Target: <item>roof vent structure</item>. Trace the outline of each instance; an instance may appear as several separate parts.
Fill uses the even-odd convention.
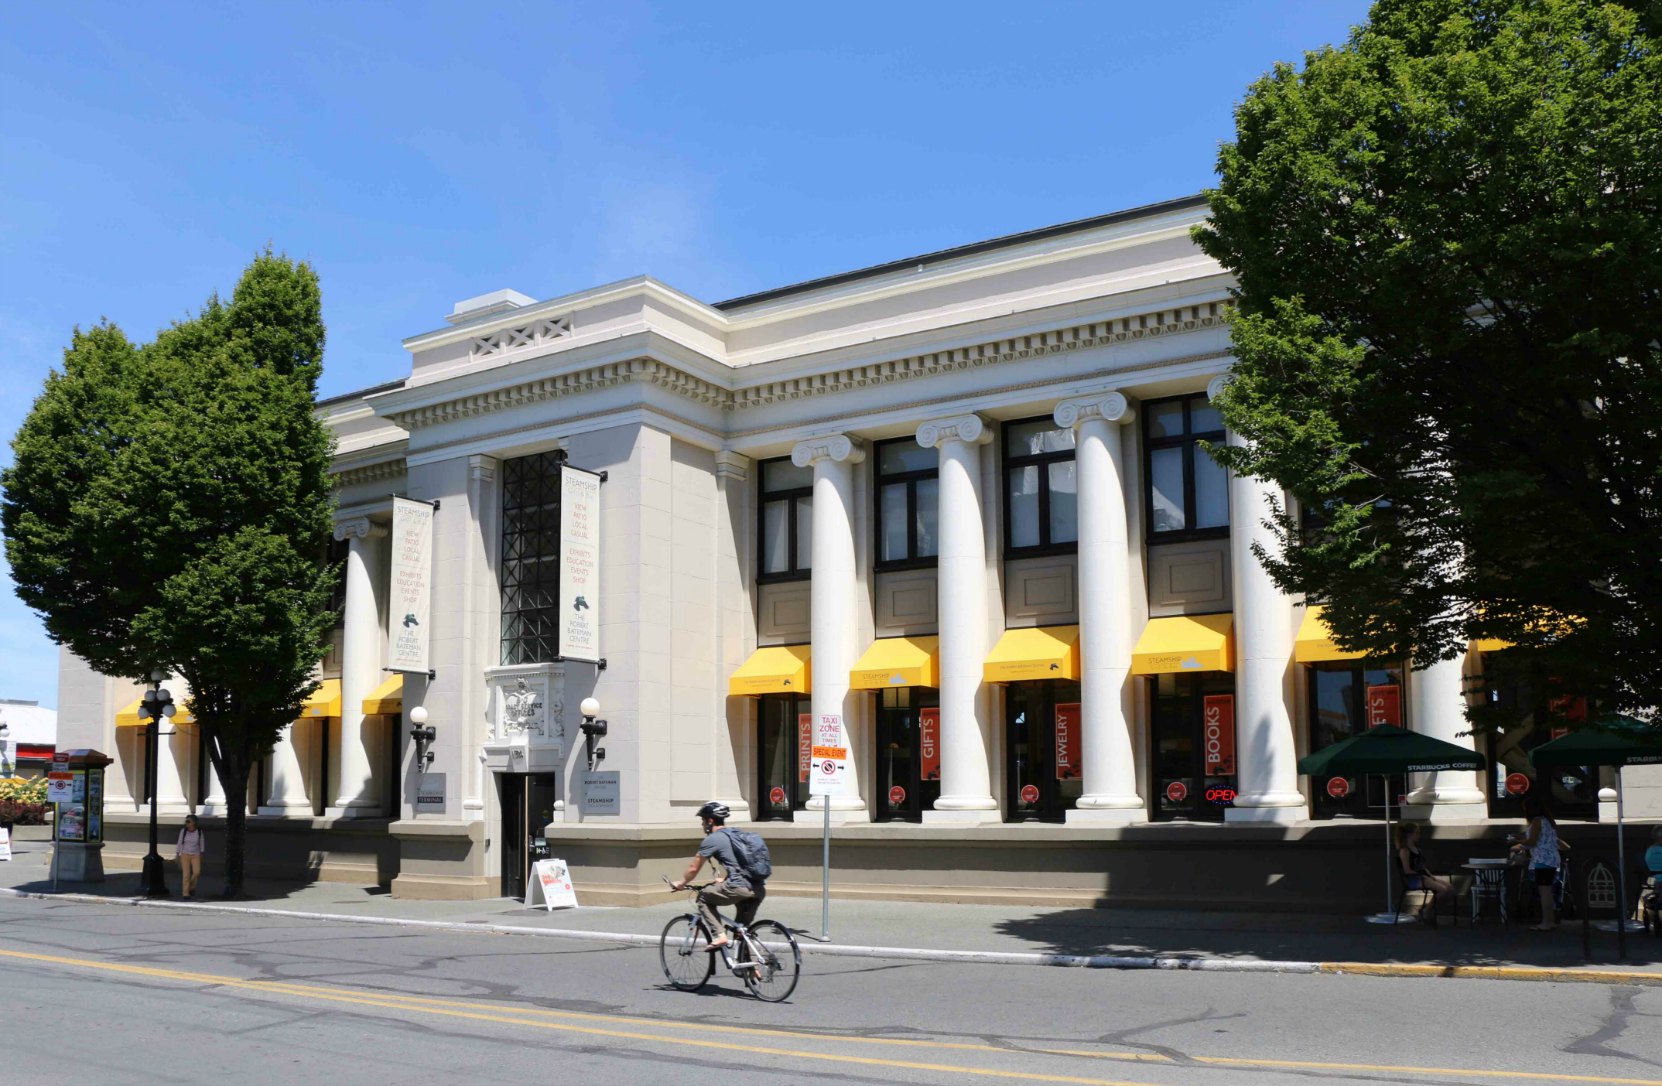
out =
[[[536,300],[515,290],[503,289],[456,302],[446,320],[453,325],[459,324],[481,318],[507,312],[533,304]]]

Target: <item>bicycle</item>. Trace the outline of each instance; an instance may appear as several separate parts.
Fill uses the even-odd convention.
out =
[[[723,963],[760,1000],[778,1003],[789,997],[797,985],[801,968],[801,950],[791,930],[773,920],[757,919],[747,926],[723,917],[723,923],[731,942],[718,950]],[[716,953],[705,949],[713,941],[704,920],[694,912],[673,918],[666,924],[660,942],[660,959],[665,976],[673,987],[682,991],[695,991],[703,987],[714,973]],[[695,893],[714,883],[684,886]]]

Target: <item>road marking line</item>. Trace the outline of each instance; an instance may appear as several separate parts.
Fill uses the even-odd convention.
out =
[[[278,980],[261,980],[2,949],[0,956],[175,981],[187,981],[264,993],[625,1039],[858,1064],[1096,1086],[1147,1086],[1151,1084],[1078,1077],[810,1052],[626,1031],[542,1020],[555,1018],[736,1035],[809,1040],[832,1044],[858,1044],[983,1052],[1004,1055],[1052,1055],[1122,1062],[1179,1064],[1178,1059],[1159,1053],[1096,1051],[1047,1047],[1015,1049],[990,1045],[917,1039],[850,1036],[534,1008],[488,1013],[475,1009],[481,1004],[415,995],[361,991]],[[1588,1083],[1604,1086],[1662,1086],[1662,1080],[1505,1070],[1260,1059],[1240,1057],[1192,1056],[1186,1062],[1211,1067],[1244,1067],[1473,1077],[1477,1078]]]
[[[1331,974],[1469,979],[1525,980],[1662,985],[1662,974],[1630,971],[1602,970],[1568,967],[1471,966],[1459,965],[1396,964],[1357,962],[1317,962],[1318,971]]]

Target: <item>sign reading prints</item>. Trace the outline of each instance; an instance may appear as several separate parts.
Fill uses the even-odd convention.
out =
[[[798,736],[799,740],[798,759],[799,783],[805,783],[809,780],[812,761],[813,733],[812,713],[803,713],[798,715]]]
[[[814,743],[811,751],[812,769],[810,780],[810,795],[836,796],[844,794],[847,782],[848,752],[841,714],[821,714],[814,718]]]
[[[404,672],[428,672],[429,661],[433,507],[427,503],[394,497],[391,542],[391,580],[388,616],[389,670]]]
[[[561,658],[594,663],[600,660],[598,633],[600,623],[599,568],[600,544],[599,532],[601,479],[598,474],[565,466],[561,468],[559,594],[560,612],[557,653]]]

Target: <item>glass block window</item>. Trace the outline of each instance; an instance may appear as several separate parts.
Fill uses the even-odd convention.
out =
[[[559,658],[557,634],[560,515],[560,458],[553,452],[506,460],[502,468],[503,503],[501,549],[501,663],[505,665],[551,662]]]

